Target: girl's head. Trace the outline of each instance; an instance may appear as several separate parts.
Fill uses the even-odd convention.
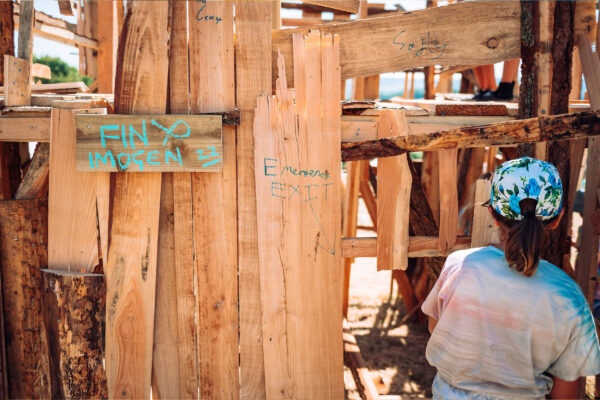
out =
[[[492,180],[490,206],[492,215],[499,225],[504,246],[505,258],[510,265],[525,276],[531,276],[535,273],[542,251],[548,244],[548,230],[557,226],[562,215],[563,193],[562,184],[557,170],[552,164],[528,157],[524,157],[503,163],[496,171]]]

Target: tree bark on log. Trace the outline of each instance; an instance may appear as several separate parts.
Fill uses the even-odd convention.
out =
[[[564,2],[558,1],[555,6],[554,25],[554,35],[552,53],[552,61],[553,65],[550,114],[561,114],[568,113],[569,96],[571,89],[571,71],[574,40],[574,28],[575,2]],[[548,151],[548,161],[556,166],[563,184],[563,206],[566,214],[572,209],[571,200],[575,198],[569,194],[570,188],[569,180],[571,175],[571,165],[570,148],[573,142],[567,141],[549,142]],[[550,243],[545,253],[544,258],[553,264],[562,268],[564,255],[570,253],[571,244],[570,219],[565,215],[556,229],[550,231]],[[576,168],[581,166],[572,166]]]
[[[539,46],[538,40],[539,24],[539,6],[538,2],[521,0],[521,82],[520,86],[518,112],[517,119],[525,119],[535,117],[537,108],[537,78],[538,74],[535,56],[536,50]],[[518,146],[517,152],[519,157],[534,155],[534,144],[526,143]]]
[[[41,268],[47,265],[47,199],[38,200],[10,200],[0,201],[0,269],[2,277],[2,295],[4,302],[4,322],[8,371],[9,398],[25,398],[29,399],[50,398],[49,366],[46,354],[45,343],[41,330]]]
[[[102,399],[107,397],[106,375],[103,366],[104,353],[103,334],[105,307],[105,291],[103,275],[95,274],[50,270],[44,269],[42,274],[43,278],[43,319],[49,352],[52,385],[52,398],[71,398]]]

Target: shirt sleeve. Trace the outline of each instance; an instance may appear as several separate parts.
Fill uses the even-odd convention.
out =
[[[585,301],[584,301],[575,321],[575,325],[572,331],[569,342],[559,357],[548,370],[548,373],[560,379],[568,381],[574,381],[580,377],[591,376],[600,374],[600,349],[594,321],[590,310]]]
[[[441,273],[433,288],[423,303],[421,308],[423,313],[437,320],[439,320],[444,304],[445,297],[442,293],[447,291],[443,289],[448,285],[450,276],[454,274],[456,269],[456,259],[452,255],[447,258]]]

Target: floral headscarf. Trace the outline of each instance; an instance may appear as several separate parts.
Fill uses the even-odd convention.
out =
[[[527,157],[506,161],[495,172],[492,181],[490,205],[497,212],[509,220],[524,220],[519,204],[521,200],[528,198],[537,200],[535,215],[542,220],[550,220],[559,214],[562,208],[563,194],[561,179],[555,166],[547,162]]]

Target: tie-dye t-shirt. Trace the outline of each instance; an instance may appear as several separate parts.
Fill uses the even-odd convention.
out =
[[[433,385],[434,398],[456,399],[543,398],[553,388],[550,374],[567,381],[600,373],[600,351],[592,314],[578,285],[567,275],[555,266],[542,259],[533,277],[525,277],[509,267],[501,250],[491,246],[454,252],[448,257],[441,275],[422,307],[424,313],[438,320],[426,349],[427,361],[439,370]]]

